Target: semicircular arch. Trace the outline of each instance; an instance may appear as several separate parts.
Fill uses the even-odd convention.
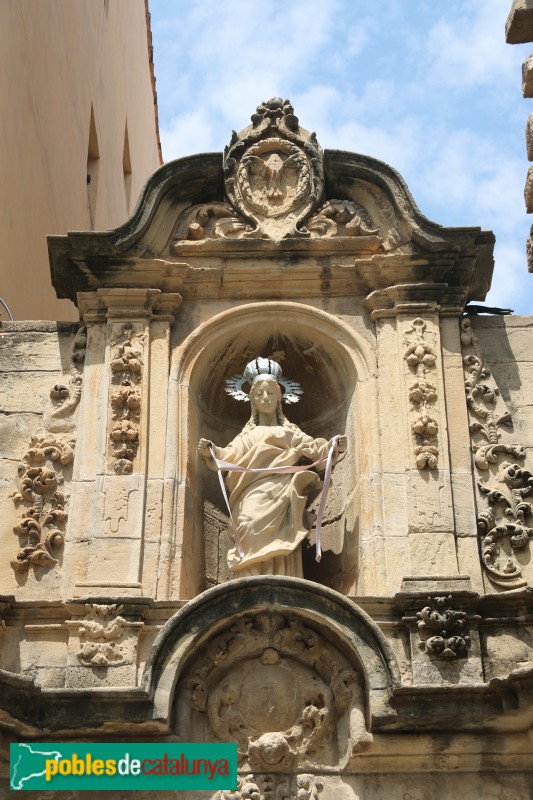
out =
[[[235,631],[239,619],[254,620],[260,613],[275,614],[282,610],[288,626],[302,624],[316,633],[335,650],[342,652],[352,667],[362,676],[367,704],[366,712],[367,722],[386,712],[394,690],[401,682],[397,661],[387,639],[374,621],[356,604],[333,590],[299,579],[276,576],[256,576],[212,588],[184,606],[165,624],[154,643],[143,674],[142,687],[153,699],[154,718],[167,721],[172,725],[172,714],[184,685],[182,678],[201,653],[211,648],[210,658],[222,663],[229,655],[223,650],[215,654],[221,633]]]
[[[374,383],[369,378],[375,371],[375,357],[362,323],[359,330],[342,318],[303,303],[273,301],[257,303],[246,303],[219,313],[199,326],[175,349],[171,373],[170,421],[167,454],[167,475],[174,474],[177,487],[175,525],[176,541],[174,549],[181,553],[180,563],[172,562],[170,584],[178,587],[178,597],[191,598],[208,586],[230,579],[223,568],[214,576],[206,574],[206,548],[224,550],[220,537],[214,544],[205,537],[205,504],[209,502],[219,527],[226,528],[220,520],[225,512],[215,473],[208,473],[196,455],[196,443],[203,436],[223,446],[237,435],[249,417],[249,405],[236,401],[224,391],[224,380],[244,369],[245,364],[256,356],[268,356],[280,361],[287,378],[298,381],[304,390],[302,402],[287,409],[288,418],[311,436],[328,438],[344,431],[348,438],[348,455],[335,472],[339,487],[336,510],[329,515],[338,518],[335,530],[331,527],[331,542],[319,570],[310,554],[304,564],[304,576],[327,584],[346,593],[354,593],[357,569],[360,498],[354,494],[362,476],[378,471],[379,453],[378,431],[365,422],[374,415],[377,402]]]

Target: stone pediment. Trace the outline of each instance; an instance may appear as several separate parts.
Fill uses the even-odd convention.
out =
[[[445,228],[423,217],[400,175],[388,165],[369,156],[339,151],[322,151],[315,135],[303,129],[288,102],[275,98],[259,106],[250,126],[233,135],[225,153],[190,156],[164,165],[148,181],[131,220],[109,232],[74,232],[49,238],[52,279],[59,296],[76,300],[77,293],[102,288],[143,287],[181,293],[185,298],[253,296],[245,287],[252,282],[255,297],[271,293],[273,280],[281,295],[294,294],[296,282],[305,295],[365,295],[403,284],[438,283],[442,288],[434,301],[457,309],[470,299],[483,299],[491,284],[493,234],[476,228]],[[378,306],[394,301],[380,295]]]

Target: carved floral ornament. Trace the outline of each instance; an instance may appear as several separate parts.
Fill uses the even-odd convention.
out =
[[[323,153],[314,135],[302,129],[288,100],[273,98],[258,107],[250,126],[239,134],[234,131],[229,146],[225,149],[224,168],[226,196],[229,202],[217,201],[189,209],[179,226],[170,249],[177,253],[183,240],[200,242],[209,239],[232,239],[265,238],[278,242],[287,237],[310,238],[355,237],[360,236],[373,237],[387,249],[393,245],[393,238],[383,243],[366,210],[355,202],[344,199],[331,199],[324,203]]]
[[[512,589],[527,585],[522,575],[518,554],[528,548],[533,531],[529,524],[533,521],[533,474],[513,459],[525,460],[526,451],[523,446],[502,441],[500,430],[502,426],[509,427],[513,423],[507,410],[498,408],[499,392],[484,361],[479,342],[472,330],[470,320],[467,316],[461,323],[461,339],[465,372],[466,399],[471,419],[470,432],[477,440],[472,442],[474,464],[480,476],[477,484],[480,495],[488,504],[478,512],[477,525],[480,538],[481,558],[486,575],[499,588]]]
[[[420,318],[416,318],[409,329],[404,332],[404,359],[415,379],[408,387],[411,410],[411,429],[415,446],[414,451],[417,468],[422,469],[426,468],[436,469],[438,465],[438,424],[433,410],[438,398],[436,386],[432,379],[433,375],[436,371],[436,363],[437,357],[434,349],[427,340],[426,323]]]
[[[131,323],[126,323],[122,328],[118,338],[114,343],[110,365],[112,377],[111,379],[114,390],[111,396],[111,404],[113,421],[109,435],[111,449],[113,457],[113,469],[118,474],[131,474],[133,467],[133,463],[139,447],[139,429],[141,402],[140,389],[143,361],[142,356],[144,339],[143,335],[135,332]]]
[[[100,604],[89,604],[85,618],[80,622],[78,632],[80,643],[80,650],[76,653],[77,657],[82,664],[88,666],[117,666],[125,662],[125,649],[120,643],[130,624],[120,615],[123,610],[123,606]]]
[[[429,604],[416,614],[418,620],[417,624],[421,634],[425,636],[419,644],[420,649],[425,652],[431,657],[450,659],[460,656],[466,656],[471,643],[470,637],[465,633],[467,614],[452,607],[453,599],[451,595],[447,597],[442,596],[433,598],[429,597]]]
[[[16,506],[25,505],[21,520],[13,529],[20,538],[21,546],[11,564],[16,573],[26,573],[30,567],[54,567],[58,562],[58,555],[64,541],[64,531],[68,516],[66,509],[66,497],[63,489],[64,479],[63,471],[74,460],[75,437],[72,432],[74,425],[72,417],[81,397],[82,375],[80,368],[85,359],[86,333],[85,327],[81,327],[74,339],[70,354],[69,385],[57,384],[50,390],[50,402],[43,415],[43,427],[31,437],[30,446],[18,468],[17,490],[11,496]]]
[[[361,676],[350,666],[345,657],[315,630],[293,616],[270,612],[242,616],[230,629],[213,639],[205,648],[181,681],[181,695],[190,697],[190,705],[182,707],[183,725],[192,720],[188,736],[207,725],[216,741],[237,741],[240,767],[258,772],[283,772],[301,765],[335,763],[368,744],[372,738],[366,729],[363,712],[364,696]]]

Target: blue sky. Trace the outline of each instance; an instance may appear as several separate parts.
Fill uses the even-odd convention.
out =
[[[525,244],[533,218],[527,217],[522,194],[528,167],[524,130],[533,103],[521,95],[521,63],[531,52],[533,45],[506,45],[504,27],[512,0],[448,0],[444,3],[410,0],[214,0],[192,3],[173,0],[150,0],[162,148],[165,161],[198,152],[222,151],[233,130],[245,127],[258,103],[274,95],[290,99],[303,127],[316,131],[321,147],[359,152],[384,160],[402,174],[423,214],[445,226],[476,226],[494,231],[496,237],[494,281],[486,303],[515,309],[515,313],[533,314],[533,276],[527,273]]]

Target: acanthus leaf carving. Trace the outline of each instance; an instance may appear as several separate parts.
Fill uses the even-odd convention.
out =
[[[340,236],[379,236],[379,229],[372,227],[367,213],[363,207],[351,201],[334,199],[327,201],[306,224],[305,228],[310,234],[312,238],[319,237],[330,238]]]
[[[262,228],[255,228],[245,218],[237,216],[235,211],[228,203],[214,202],[190,209],[187,216],[179,227],[170,249],[178,251],[183,238],[191,242],[200,242],[210,239],[250,239],[265,238]],[[352,201],[333,199],[327,201],[298,231],[298,237],[320,238],[329,239],[340,237],[375,237],[385,247],[379,236],[379,229],[372,227],[367,211]]]
[[[416,380],[408,387],[411,410],[411,429],[414,440],[414,452],[417,469],[436,469],[438,465],[438,422],[433,415],[433,410],[438,398],[436,385],[427,377],[436,367],[437,356],[431,345],[425,340],[426,324],[420,317],[412,321],[412,327],[404,333],[404,358],[411,372],[416,375]]]
[[[63,489],[64,478],[63,469],[73,463],[76,438],[71,432],[74,427],[73,415],[81,397],[82,377],[81,367],[85,360],[86,327],[81,325],[73,341],[70,352],[69,385],[57,384],[50,390],[50,404],[43,413],[42,428],[31,437],[30,445],[18,469],[17,490],[11,496],[16,506],[22,504],[26,506],[22,517],[13,530],[21,539],[21,545],[10,566],[18,573],[26,573],[31,566],[50,568],[59,563],[58,556],[64,541],[65,526],[68,518],[65,493]]]
[[[478,512],[477,527],[480,538],[481,560],[486,574],[493,584],[503,589],[513,589],[526,585],[517,556],[517,551],[523,551],[529,544],[533,530],[528,524],[533,511],[533,504],[525,500],[533,491],[533,477],[529,471],[515,462],[507,460],[508,456],[522,460],[526,457],[526,449],[521,445],[501,441],[500,428],[512,426],[511,414],[505,409],[499,409],[497,405],[500,394],[485,363],[479,342],[472,330],[470,318],[464,317],[461,323],[461,342],[464,354],[466,400],[470,414],[475,418],[470,425],[470,433],[481,438],[471,444],[475,467],[481,474],[477,484],[480,496],[484,497],[488,505]]]
[[[478,530],[481,536],[481,546],[482,560],[486,570],[493,581],[504,586],[511,582],[514,589],[521,573],[517,560],[502,548],[502,543],[507,542],[512,554],[517,550],[524,550],[533,534],[533,529],[526,524],[533,512],[533,505],[523,499],[533,493],[533,475],[527,470],[514,463],[504,462],[499,465],[498,473],[493,481],[486,482],[478,481],[478,488],[488,501],[490,508],[482,510],[478,516]],[[526,581],[520,581],[520,585],[524,585]]]
[[[213,800],[318,800],[319,794],[323,788],[323,782],[314,774],[298,774],[294,776],[267,774],[262,775],[249,773],[244,775],[237,775],[237,790],[220,790],[213,796]]]

